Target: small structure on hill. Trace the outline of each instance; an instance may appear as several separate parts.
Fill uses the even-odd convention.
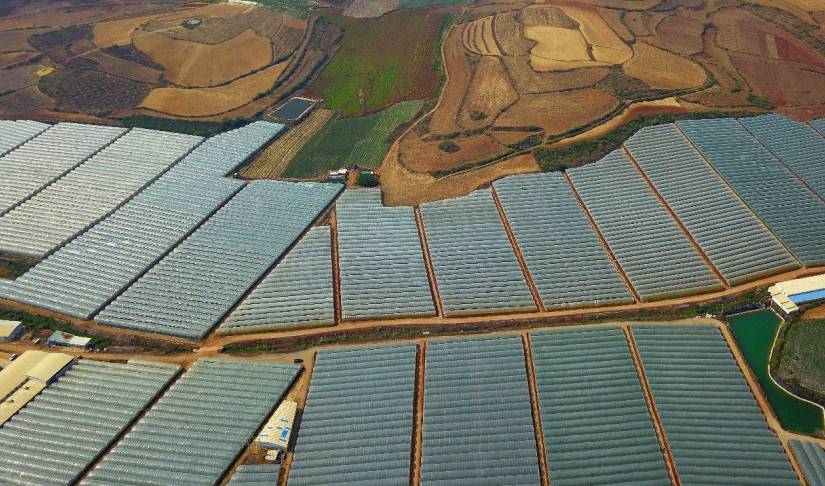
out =
[[[10,342],[15,340],[22,334],[24,329],[22,323],[19,321],[0,321],[0,342]]]
[[[297,409],[297,403],[293,401],[283,401],[278,407],[255,440],[262,447],[278,450],[287,450]]]
[[[49,345],[56,346],[61,346],[82,349],[89,349],[92,345],[91,338],[75,336],[61,331],[55,331],[48,339]]]
[[[825,275],[819,275],[780,282],[769,288],[769,293],[771,294],[773,302],[786,314],[790,314],[799,310],[798,305],[818,300],[825,299]]]

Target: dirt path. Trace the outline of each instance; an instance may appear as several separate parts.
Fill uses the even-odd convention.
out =
[[[538,455],[538,459],[541,484],[543,486],[550,486],[548,462],[545,446],[545,442],[541,417],[540,406],[538,398],[538,388],[535,373],[531,343],[528,332],[522,332],[521,335],[525,352],[526,370],[533,418],[536,443]]]
[[[410,479],[410,486],[416,486],[420,485],[423,441],[424,411],[425,364],[426,360],[426,341],[420,341],[417,355],[414,400],[414,406],[412,444],[411,470]]]
[[[629,325],[622,325],[623,329],[625,333],[631,353],[632,358],[638,374],[642,389],[660,446],[663,453],[666,465],[671,481],[674,486],[681,486],[681,483],[672,453],[669,446],[664,430],[645,372],[632,331]]]
[[[430,253],[422,216],[419,208],[417,205],[414,209],[414,214],[418,228],[419,236],[424,258],[425,265],[428,276],[431,292],[438,317],[444,317],[444,311],[441,299],[435,272]]]
[[[512,230],[500,201],[494,188],[490,188],[495,203],[504,227],[520,266],[526,281],[533,297],[535,305],[540,312],[546,312],[546,308],[536,287]]]
[[[331,239],[331,245],[333,269],[333,291],[334,321],[340,324],[343,320],[341,294],[341,285],[340,258],[338,242],[337,212],[334,208],[330,213]]]
[[[629,151],[623,144],[622,149],[630,160],[645,182],[658,199],[660,203],[679,227],[685,236],[710,269],[711,269],[721,283],[726,288],[730,288],[729,284],[704,251],[690,233],[650,180],[644,172],[636,160]]]

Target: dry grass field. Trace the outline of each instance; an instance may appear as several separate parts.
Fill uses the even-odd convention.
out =
[[[467,92],[467,98],[463,104],[458,119],[458,124],[465,129],[474,129],[488,125],[499,113],[504,112],[507,108],[518,100],[518,95],[505,71],[499,58],[485,55],[479,62],[474,76]]]
[[[481,55],[496,56],[500,56],[501,52],[496,42],[493,32],[493,23],[494,17],[490,16],[466,24],[463,31],[463,41],[464,45],[467,50]]]
[[[332,110],[316,109],[298,125],[289,129],[256,158],[253,162],[241,169],[240,174],[243,178],[254,179],[274,179],[280,177],[289,163],[307,142],[313,136],[324,126],[334,113]]]
[[[141,107],[156,111],[173,115],[198,117],[222,114],[249,102],[259,93],[265,92],[275,82],[286,67],[288,61],[283,62],[220,87],[188,89],[176,88],[156,88],[140,103]]]
[[[608,114],[618,106],[619,100],[599,90],[589,88],[586,89],[537,95],[523,95],[515,105],[496,120],[495,127],[525,127],[531,125],[541,127],[548,136],[561,134],[573,129],[584,125],[593,120]]]
[[[661,49],[649,45],[641,41],[634,45],[634,55],[632,59],[623,65],[624,72],[630,76],[640,79],[654,88],[668,90],[677,90],[701,86],[707,79],[707,74],[700,66],[691,61]]]

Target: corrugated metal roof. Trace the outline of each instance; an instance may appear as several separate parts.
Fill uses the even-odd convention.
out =
[[[32,369],[41,361],[49,355],[49,353],[36,350],[30,350],[23,353],[0,372],[0,400],[4,399],[28,379],[26,375]]]
[[[73,362],[73,357],[69,355],[61,353],[50,353],[45,357],[26,374],[28,378],[47,384],[61,371],[68,365]],[[90,337],[85,339],[90,340]]]
[[[289,444],[290,439],[297,408],[297,403],[293,401],[283,401],[268,420],[256,439],[256,442],[263,447],[286,450]]]
[[[0,338],[7,338],[13,334],[22,324],[20,321],[0,321]]]

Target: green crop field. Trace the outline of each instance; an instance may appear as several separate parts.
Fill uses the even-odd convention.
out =
[[[376,168],[380,165],[391,144],[387,140],[394,130],[401,124],[410,120],[422,106],[421,101],[408,101],[399,103],[379,113],[362,117],[331,119],[298,153],[283,173],[283,177],[294,179],[311,179],[319,177],[329,171],[356,164],[366,167]]]
[[[399,100],[414,99],[426,99],[433,96],[440,79],[440,72],[434,62],[437,41],[443,24],[452,21],[455,17],[426,10],[416,10],[391,13],[376,19],[357,19],[327,14],[329,20],[343,29],[344,33],[340,49],[310,88],[311,92],[325,99],[325,108],[338,110],[348,115],[381,108]]]
[[[400,10],[414,9],[438,6],[447,6],[451,5],[460,6],[467,6],[473,4],[477,0],[402,0],[396,8]]]
[[[790,383],[794,383],[825,398],[825,352],[825,320],[811,320],[793,323],[787,331],[780,358],[779,375],[782,380]]]

